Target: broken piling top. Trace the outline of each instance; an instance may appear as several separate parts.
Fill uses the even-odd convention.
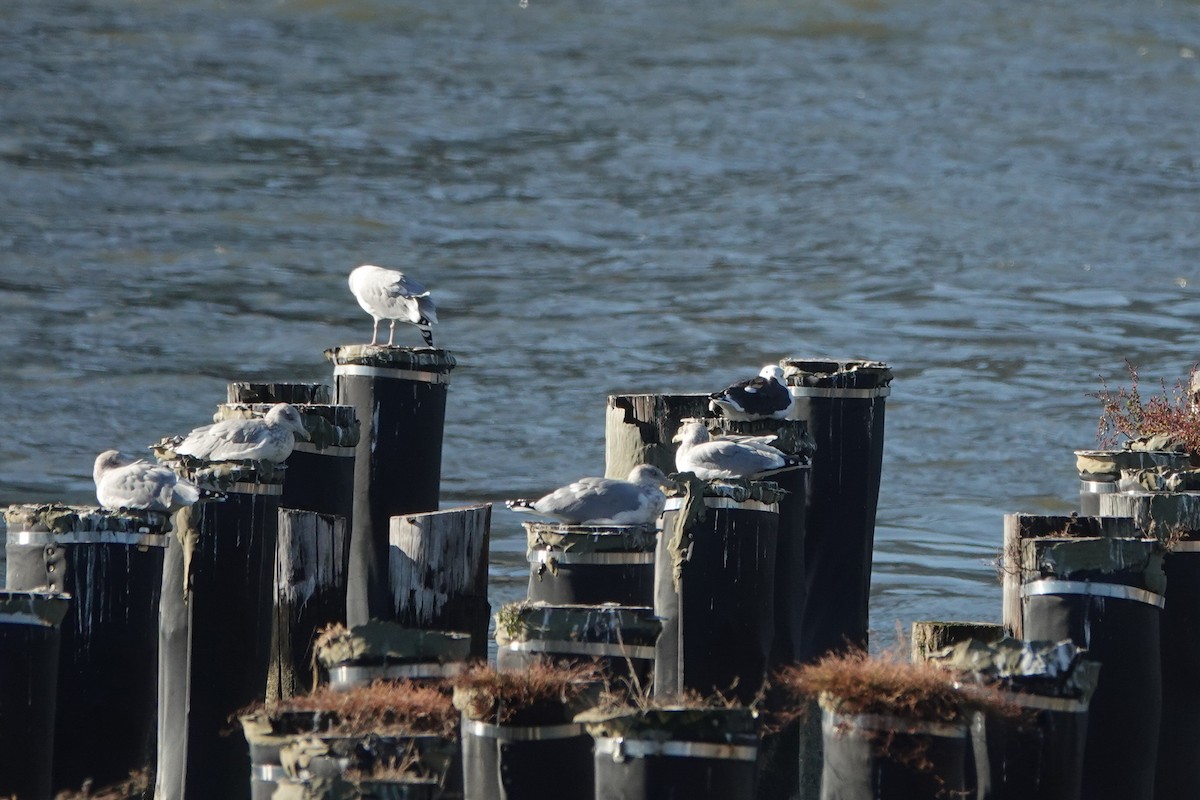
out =
[[[422,347],[407,347],[362,344],[338,346],[324,351],[325,358],[333,363],[335,376],[352,375],[398,378],[433,383],[449,383],[449,373],[456,367],[456,361],[449,351],[440,348]]]
[[[1085,707],[1096,687],[1101,667],[1099,663],[1087,658],[1086,652],[1070,640],[1054,641],[1024,641],[1007,636],[992,641],[970,638],[928,654],[928,660],[944,668],[973,676],[978,682],[995,685],[1009,691],[1081,701]]]
[[[265,404],[288,403],[294,405],[329,405],[333,403],[333,388],[327,384],[317,383],[266,383],[238,381],[227,384],[227,403],[234,404],[240,403],[251,404],[258,403]]]
[[[1167,542],[1169,549],[1174,549],[1184,541],[1194,541],[1200,539],[1200,491],[1172,492],[1146,491],[1140,492],[1107,493],[1101,497],[1100,510],[1103,515],[1129,519],[1140,534]]]
[[[360,426],[355,407],[348,405],[318,404],[294,404],[310,437],[308,441],[297,440],[294,445],[295,450],[318,453],[337,448],[355,448],[360,436]],[[214,422],[232,419],[262,418],[273,407],[273,403],[230,402],[220,405],[214,416]]]
[[[1116,583],[1162,596],[1166,587],[1166,578],[1163,570],[1164,544],[1154,539],[1108,538],[1071,538],[1043,537],[1024,541],[1021,548],[1021,578],[1023,595],[1028,591],[1028,584],[1047,580]]]
[[[625,479],[633,468],[641,464],[655,465],[666,474],[675,473],[675,452],[677,447],[673,440],[684,419],[703,418],[709,414],[709,395],[704,393],[686,393],[682,394],[627,394],[609,395],[606,416],[605,457],[605,476],[612,478]]]
[[[668,701],[645,708],[595,708],[576,715],[575,721],[581,723],[594,738],[659,741],[678,741],[749,746],[758,747],[757,716],[750,708],[732,707],[677,705]]]
[[[71,596],[67,594],[38,590],[14,590],[0,589],[0,624],[17,625],[28,625],[40,628],[55,628],[61,625],[68,611]]]
[[[925,661],[929,654],[968,640],[979,640],[985,642],[995,642],[1005,637],[1003,624],[987,622],[938,621],[914,621],[911,630],[911,659],[915,662]]]
[[[541,553],[573,556],[586,554],[654,552],[657,542],[657,529],[652,525],[581,525],[553,522],[525,521],[521,524],[525,528],[527,541],[527,554]]]
[[[373,620],[347,630],[344,626],[335,626],[323,631],[314,644],[315,658],[326,670],[341,666],[378,666],[398,664],[465,662],[471,655],[471,634],[464,632],[409,628],[394,622]]]
[[[504,647],[514,643],[549,641],[565,643],[601,643],[653,647],[662,630],[662,621],[654,615],[652,608],[627,606],[610,603],[595,605],[563,605],[524,601],[518,601],[502,606],[495,616],[495,638],[498,645]]]
[[[1127,441],[1125,448],[1096,450],[1075,450],[1076,468],[1082,481],[1117,481],[1123,471],[1131,470],[1136,471],[1162,468],[1183,469],[1196,464],[1194,455],[1185,451],[1161,449],[1150,450],[1139,448]],[[1151,439],[1147,444],[1157,446],[1158,442]]]
[[[792,390],[793,396],[806,396],[808,392],[796,390],[813,389],[837,390],[825,396],[846,397],[886,397],[890,392],[890,386],[893,376],[890,366],[884,362],[844,358],[790,356],[780,359],[779,364],[784,371],[785,381]]]
[[[75,506],[56,503],[13,505],[5,509],[4,516],[8,531],[7,542],[15,544],[28,544],[48,540],[47,535],[51,534],[61,543],[85,542],[138,544],[143,541],[138,537],[164,534],[170,528],[170,515],[156,511],[134,510],[115,512],[92,506]]]

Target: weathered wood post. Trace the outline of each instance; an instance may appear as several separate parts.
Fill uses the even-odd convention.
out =
[[[980,622],[935,621],[914,621],[911,630],[911,657],[914,662],[926,661],[929,654],[960,643],[973,640],[984,643],[994,643],[1005,637],[1004,626],[996,623]]]
[[[228,401],[219,408],[218,414],[222,419],[261,416],[276,402],[289,402],[300,412],[310,440],[295,440],[293,452],[287,459],[283,493],[280,498],[280,507],[341,516],[351,525],[353,505],[356,451],[361,431],[356,409],[349,405],[331,404],[332,388],[321,384],[272,383],[268,384],[235,382],[228,385]]]
[[[491,503],[441,511],[394,516],[391,520],[389,565],[391,601],[390,615],[394,620],[409,627],[470,633],[472,638],[471,654],[486,659],[490,608],[487,593],[488,561],[490,538]]]
[[[706,482],[696,479],[689,481],[685,496],[668,498],[656,555],[654,611],[663,621],[663,631],[656,648],[654,695],[662,697],[677,696],[692,689],[706,696],[716,692],[727,693],[747,704],[757,695],[766,678],[774,631],[774,563],[778,525],[778,487],[771,482]]]
[[[805,555],[807,595],[801,647],[802,661],[814,660],[826,654],[868,646],[870,580],[876,512],[881,477],[886,397],[890,394],[892,371],[882,362],[791,357],[780,360],[794,402],[789,418],[804,420],[815,443],[809,488],[805,538]]]
[[[1022,541],[1021,585],[1023,632],[1025,639],[1052,641],[1071,640],[1102,665],[1100,681],[1089,706],[1088,736],[1081,796],[1087,798],[1110,797],[1125,800],[1149,800],[1153,797],[1162,703],[1160,626],[1165,576],[1162,569],[1163,545],[1156,539],[1043,537]]]
[[[22,798],[47,798],[52,797],[54,741],[61,624],[68,611],[70,597],[54,592],[2,590],[0,594],[0,721],[0,796]]]
[[[358,625],[372,618],[389,619],[396,612],[388,583],[390,520],[393,516],[437,510],[439,504],[443,430],[449,378],[456,361],[448,351],[431,348],[412,348],[369,345],[349,345],[326,350],[325,355],[334,365],[337,403],[353,406],[362,425],[356,452],[354,503],[351,518],[351,555],[347,603],[348,625]]]
[[[641,464],[650,464],[658,467],[666,474],[674,473],[676,444],[671,441],[680,428],[682,419],[705,417],[708,413],[709,394],[638,394],[609,396],[606,417],[606,477],[624,479],[633,468]]]
[[[1162,710],[1154,797],[1158,800],[1178,800],[1200,797],[1200,730],[1200,569],[1200,492],[1125,492],[1105,495],[1100,500],[1100,513],[1128,516],[1140,530],[1167,542],[1163,566],[1166,577],[1166,602],[1161,616]]]
[[[1137,442],[1138,450],[1130,446],[1120,449],[1094,450],[1075,450],[1076,466],[1080,480],[1080,515],[1085,516],[1107,516],[1100,511],[1101,495],[1117,492],[1122,471],[1135,471],[1150,470],[1160,467],[1183,469],[1190,465],[1193,457],[1189,453],[1170,450],[1159,450],[1143,449],[1152,442]]]
[[[164,570],[160,640],[164,646],[160,666],[162,708],[158,741],[159,761],[156,795],[165,800],[205,800],[218,797],[234,800],[248,797],[249,757],[243,742],[229,734],[233,712],[265,699],[275,608],[275,574],[279,502],[283,486],[283,472],[264,462],[210,462],[191,460],[181,469],[187,477],[203,487],[226,493],[223,501],[198,504],[175,514],[174,523],[181,545],[177,554],[168,553],[168,567]],[[181,629],[186,630],[185,647],[180,646]]]
[[[1004,515],[1003,548],[1000,561],[1002,577],[1002,622],[1006,630],[1015,638],[1026,639],[1023,628],[1021,586],[1022,574],[1021,563],[1023,543],[1030,539],[1061,536],[1079,538],[1099,537],[1132,538],[1140,535],[1132,519],[1116,517],[1041,515],[1016,513]]]
[[[54,790],[77,789],[89,778],[99,785],[114,783],[154,764],[156,637],[167,516],[152,512],[110,513],[99,508],[55,505],[20,505],[7,508],[7,589],[20,591],[47,590],[69,594],[73,599],[61,629],[54,753]]]
[[[527,599],[561,605],[587,605],[603,603],[617,603],[628,606],[651,606],[654,594],[654,554],[659,532],[652,526],[622,525],[570,525],[552,522],[524,522],[527,544],[526,557],[530,567]]]
[[[345,596],[349,546],[349,538],[346,521],[343,517],[280,507],[275,565],[275,622],[272,634],[272,656],[266,691],[267,701],[286,698],[313,688],[310,681],[313,646],[318,630],[335,623],[344,623],[346,609]]]

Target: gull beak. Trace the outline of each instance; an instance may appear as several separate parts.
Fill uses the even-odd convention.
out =
[[[682,429],[673,436],[671,441],[677,443],[682,441]]]
[[[295,435],[299,438],[307,441],[311,440],[311,436],[306,429],[302,420],[297,422],[294,428]]]

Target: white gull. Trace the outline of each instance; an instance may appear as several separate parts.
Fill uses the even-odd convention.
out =
[[[246,460],[267,461],[277,464],[284,461],[293,451],[295,435],[306,440],[311,438],[304,427],[301,415],[295,407],[286,403],[278,403],[271,407],[263,418],[231,419],[196,428],[173,450],[179,454],[214,461],[235,461]]]
[[[783,370],[777,365],[771,364],[763,367],[758,376],[731,385],[719,392],[710,395],[710,408],[729,420],[738,421],[747,421],[765,419],[783,419],[787,417],[793,403],[793,399],[785,383]]]
[[[701,422],[686,422],[672,440],[679,443],[675,458],[677,472],[691,472],[703,480],[761,477],[798,466],[802,463],[801,459],[784,453],[776,448],[753,439],[712,438],[707,428]]]
[[[200,499],[202,492],[198,486],[180,477],[167,467],[122,454],[116,450],[106,450],[95,459],[93,473],[97,498],[102,507],[111,511],[130,510],[143,510],[171,513],[191,505]]]
[[[672,484],[659,468],[651,465],[639,465],[631,470],[627,480],[598,477],[585,477],[552,492],[535,501],[522,499],[506,501],[511,510],[554,518],[568,524],[652,525],[662,513],[666,498],[661,488]]]
[[[392,346],[396,321],[399,320],[416,325],[428,347],[433,345],[431,325],[437,322],[436,307],[424,286],[400,272],[370,265],[356,267],[349,275],[349,286],[359,304],[374,320],[372,344],[376,343],[378,336],[378,323],[385,318],[390,321],[388,344]]]

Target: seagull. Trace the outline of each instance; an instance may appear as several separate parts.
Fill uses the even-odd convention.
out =
[[[649,525],[655,522],[664,509],[666,499],[662,487],[670,486],[671,482],[658,467],[643,464],[633,468],[626,480],[598,477],[585,477],[554,491],[535,501],[520,499],[506,501],[507,507],[515,511],[550,517],[569,524]]]
[[[786,454],[776,448],[761,442],[746,439],[738,440],[721,437],[713,439],[705,426],[699,422],[688,422],[683,425],[672,441],[680,442],[676,454],[676,468],[679,473],[691,472],[701,479],[706,480],[740,478],[757,478],[795,467],[803,463],[800,458]]]
[[[747,421],[765,419],[785,419],[791,410],[793,399],[785,383],[783,370],[777,365],[771,364],[763,367],[758,376],[732,384],[721,391],[710,395],[710,409],[733,421]]]
[[[292,452],[294,445],[294,435],[306,440],[311,438],[304,427],[300,412],[288,403],[279,403],[272,406],[262,418],[230,419],[197,428],[190,432],[174,450],[178,454],[214,461],[254,460],[271,462],[277,464],[284,461]]]
[[[196,502],[202,497],[202,489],[181,477],[167,467],[123,454],[114,449],[103,452],[95,459],[93,473],[97,498],[102,507],[111,511],[132,510],[146,510],[171,514]]]
[[[401,320],[417,326],[427,346],[432,346],[433,340],[430,325],[437,322],[436,307],[424,286],[400,272],[370,265],[356,267],[349,275],[349,285],[360,306],[375,319],[371,344],[376,344],[380,319],[390,320],[388,346],[392,345],[396,321]]]

